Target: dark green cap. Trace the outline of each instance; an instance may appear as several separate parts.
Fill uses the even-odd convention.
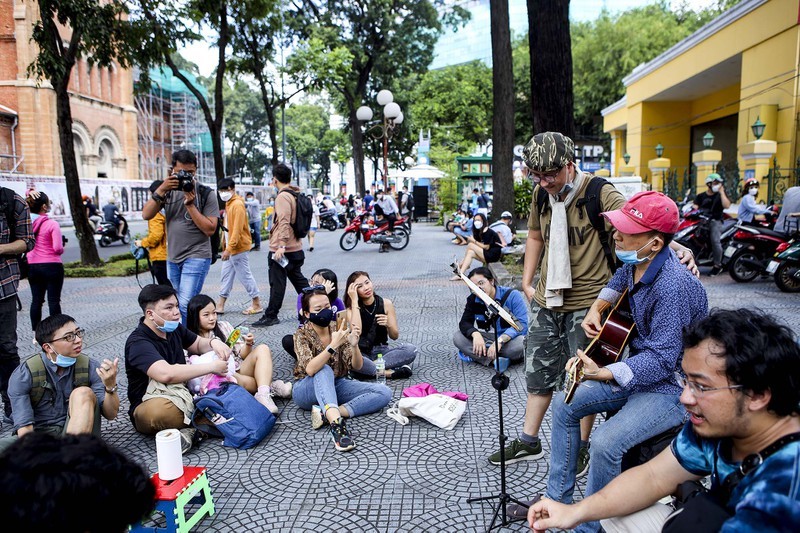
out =
[[[534,135],[523,149],[523,160],[530,169],[537,172],[550,172],[559,170],[574,160],[575,147],[572,139],[558,132],[545,132]]]

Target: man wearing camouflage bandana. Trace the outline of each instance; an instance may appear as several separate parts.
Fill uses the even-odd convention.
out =
[[[524,148],[523,159],[534,184],[528,227],[522,284],[524,293],[530,304],[528,333],[525,340],[526,385],[528,394],[522,434],[506,447],[505,456],[508,463],[541,458],[544,454],[538,433],[554,392],[563,386],[566,361],[590,342],[580,326],[588,310],[611,277],[612,273],[605,256],[599,233],[591,223],[586,211],[585,198],[590,182],[597,178],[580,170],[574,163],[574,142],[559,132],[544,132],[534,136]],[[581,446],[578,462],[577,477],[585,476],[589,468],[588,439],[595,416],[588,416],[581,421]],[[625,197],[611,184],[602,186],[599,193],[600,211],[613,211],[624,206]],[[685,248],[672,242],[671,246],[696,275],[696,266]],[[536,202],[541,189],[547,193],[547,200],[540,213]],[[521,512],[524,517],[526,510],[512,503],[508,510],[514,516]],[[488,458],[492,464],[500,464],[500,450]],[[539,283],[533,287],[534,275],[541,265]],[[613,228],[607,223],[606,229],[609,233]]]
[[[574,142],[559,132],[544,132],[534,136],[523,149],[523,160],[535,185],[528,228],[522,285],[524,293],[530,304],[528,333],[525,340],[525,360],[528,397],[522,435],[507,446],[505,456],[508,463],[541,458],[544,454],[539,437],[539,430],[554,391],[563,386],[565,364],[570,357],[589,343],[580,325],[588,309],[611,276],[598,233],[591,224],[581,201],[593,176],[578,169],[574,162]],[[603,186],[600,195],[602,210],[619,209],[625,202],[624,196],[612,186]],[[588,469],[588,438],[594,417],[588,417],[582,424],[582,447],[578,475],[584,475]],[[539,214],[536,200],[541,189],[548,193],[548,201]],[[541,276],[535,289],[531,282],[540,264],[541,257]],[[488,458],[492,464],[500,464],[500,450]]]

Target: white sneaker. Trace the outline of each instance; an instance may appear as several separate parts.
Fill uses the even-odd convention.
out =
[[[324,416],[321,407],[318,405],[313,405],[311,411],[311,423],[312,429],[318,429],[324,425],[327,421]]]
[[[273,391],[274,395],[280,398],[292,398],[292,382],[285,382],[281,380],[274,380],[271,385],[271,390]]]
[[[272,414],[277,416],[280,413],[278,408],[272,399],[271,394],[264,394],[258,391],[255,395],[255,399],[260,403],[266,407]]]

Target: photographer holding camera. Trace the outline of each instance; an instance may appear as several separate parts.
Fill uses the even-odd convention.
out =
[[[195,154],[188,150],[179,150],[173,153],[170,174],[152,194],[142,210],[142,218],[149,221],[161,210],[166,218],[167,248],[167,272],[169,280],[178,293],[178,300],[182,318],[185,323],[187,306],[190,299],[201,292],[204,282],[212,261],[212,251],[210,238],[217,229],[219,216],[217,197],[212,188],[196,183],[197,160]]]

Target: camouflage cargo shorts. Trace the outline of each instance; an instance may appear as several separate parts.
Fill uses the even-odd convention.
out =
[[[530,304],[528,330],[524,344],[526,383],[528,393],[539,395],[547,394],[563,387],[565,376],[565,365],[569,358],[575,355],[578,349],[583,349],[590,343],[580,325],[589,309],[563,313],[539,306],[533,299]]]

